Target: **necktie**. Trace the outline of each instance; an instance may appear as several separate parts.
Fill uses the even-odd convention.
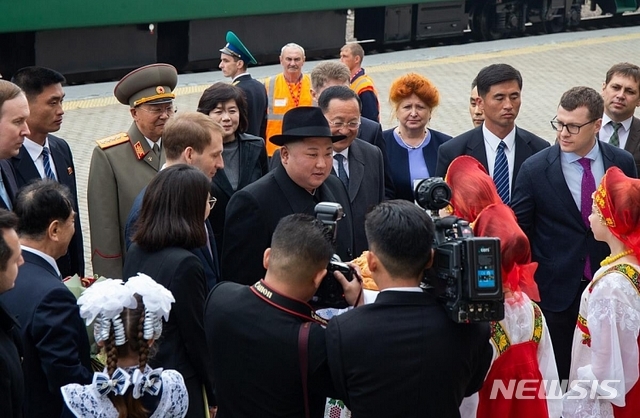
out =
[[[155,153],[158,158],[160,157],[160,148],[158,144],[156,143],[155,142],[152,149],[154,153]]]
[[[596,189],[595,180],[591,168],[591,160],[588,158],[582,158],[578,160],[583,168],[581,187],[581,215],[586,227],[589,228],[590,224],[588,218],[592,211],[592,205],[593,203],[592,196]],[[589,254],[587,254],[585,263],[584,274],[585,278],[590,279],[592,278],[592,274]]]
[[[509,205],[510,200],[509,168],[507,158],[504,150],[506,146],[505,142],[501,141],[498,146],[496,156],[494,167],[493,178],[498,193],[503,203]]]
[[[349,179],[347,175],[346,171],[344,167],[344,156],[340,154],[335,154],[334,157],[336,160],[338,164],[338,176],[339,178],[342,182],[347,190],[348,190],[349,186]]]
[[[622,123],[615,122],[611,121],[613,122],[610,122],[614,130],[609,140],[609,144],[614,146],[619,147],[619,138],[618,131],[622,125]]]
[[[42,150],[42,153],[44,168],[46,178],[54,180],[56,180],[55,176],[51,168],[50,162],[49,151],[48,147],[44,146]]]
[[[2,171],[0,168],[0,197],[3,201],[8,210],[12,210],[11,200],[10,199],[4,181],[2,173]]]

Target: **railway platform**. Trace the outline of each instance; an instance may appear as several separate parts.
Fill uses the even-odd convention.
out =
[[[454,136],[472,128],[468,110],[468,100],[471,82],[480,69],[489,64],[503,62],[512,65],[523,74],[522,106],[516,123],[551,142],[555,140],[555,134],[548,123],[554,116],[559,99],[563,92],[573,86],[584,85],[600,90],[607,70],[614,63],[625,61],[640,64],[640,33],[636,27],[628,27],[533,36],[488,42],[441,46],[376,54],[364,57],[364,67],[376,84],[381,100],[381,121],[384,129],[396,126],[388,100],[389,86],[395,78],[408,72],[417,72],[431,79],[441,92],[441,102],[432,115],[430,127]],[[65,114],[61,130],[56,135],[66,138],[72,150],[76,166],[81,217],[84,235],[87,274],[91,274],[90,245],[86,199],[86,190],[91,156],[96,140],[128,129],[132,120],[127,107],[117,103],[112,93],[116,82],[66,87]],[[214,82],[227,81],[220,71],[180,75],[176,101],[179,111],[194,111],[202,91]],[[281,66],[250,67],[251,74],[256,78],[263,78],[279,73]],[[304,71],[309,72],[317,62],[305,62]]]

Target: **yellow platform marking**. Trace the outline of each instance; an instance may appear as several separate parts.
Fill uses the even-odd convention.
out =
[[[593,38],[557,43],[551,43],[501,51],[481,53],[459,56],[436,58],[418,61],[400,62],[367,67],[368,74],[397,70],[405,70],[481,60],[502,58],[514,56],[547,52],[569,48],[582,47],[607,43],[630,41],[636,39],[640,39],[640,33]],[[102,98],[75,100],[63,102],[63,109],[67,111],[77,109],[103,107],[120,103],[113,97],[100,97]],[[175,91],[176,97],[192,94],[201,93],[211,84],[193,85],[177,87]]]

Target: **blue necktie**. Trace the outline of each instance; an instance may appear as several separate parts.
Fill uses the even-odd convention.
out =
[[[496,156],[494,168],[493,179],[500,197],[504,204],[510,204],[510,199],[509,169],[507,158],[504,150],[506,146],[505,142],[501,141],[498,146]]]
[[[49,149],[45,146],[42,151],[43,162],[44,166],[45,176],[49,179],[56,180],[56,177],[55,177],[51,168],[49,154]]]
[[[342,182],[347,190],[349,189],[349,180],[348,176],[344,167],[344,156],[341,154],[337,154],[333,156],[336,160],[338,164],[338,176],[339,178]]]

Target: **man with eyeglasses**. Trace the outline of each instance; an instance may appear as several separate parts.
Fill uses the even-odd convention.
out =
[[[539,264],[534,276],[539,289],[541,300],[539,304],[545,316],[551,337],[560,379],[568,379],[571,359],[572,336],[576,323],[581,294],[592,279],[601,262],[610,252],[606,244],[595,240],[588,221],[592,206],[592,195],[607,169],[612,166],[618,166],[627,176],[637,177],[636,166],[630,153],[595,138],[601,127],[604,103],[600,94],[590,87],[574,87],[563,94],[551,126],[556,132],[556,144],[528,158],[521,166],[514,189],[512,207],[518,219],[519,224],[530,240],[533,261]]]
[[[177,82],[177,71],[173,66],[166,64],[152,64],[135,70],[123,77],[115,87],[114,94],[119,102],[129,106],[133,122],[129,130],[97,141],[98,145],[94,150],[91,161],[87,192],[87,198],[91,238],[91,255],[94,273],[116,279],[122,278],[125,250],[125,227],[128,215],[135,198],[157,173],[165,161],[162,143],[162,136],[165,124],[176,110],[173,100],[175,96],[174,92]]]

